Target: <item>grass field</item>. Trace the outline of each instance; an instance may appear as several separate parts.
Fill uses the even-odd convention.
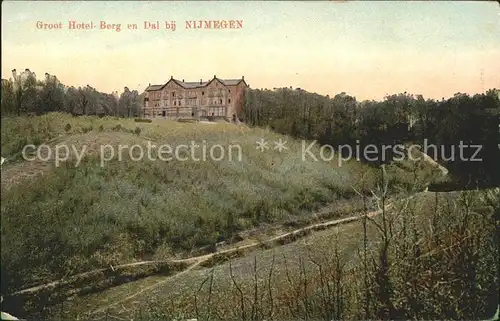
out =
[[[251,230],[273,227],[301,225],[311,220],[311,213],[327,204],[335,215],[348,215],[347,211],[334,211],[348,202],[353,212],[361,210],[360,198],[353,188],[367,195],[379,187],[380,171],[352,160],[339,167],[336,159],[326,162],[301,159],[301,142],[266,130],[228,124],[196,124],[157,120],[150,123],[141,123],[128,119],[87,117],[74,117],[64,114],[54,113],[38,117],[2,118],[2,156],[9,160],[2,167],[2,226],[2,293],[8,292],[97,268],[145,259],[188,256],[204,248],[210,250],[218,242],[240,239]],[[179,155],[189,160],[134,160],[135,154],[122,153],[122,160],[114,158],[102,163],[101,146],[110,145],[117,151],[119,145],[139,145],[146,148],[148,144],[178,146],[192,142],[209,147],[217,144],[225,147],[238,145],[240,149],[233,150],[237,158],[230,159],[227,151],[221,160],[196,161],[185,151]],[[391,191],[408,191],[412,188],[422,188],[436,173],[436,169],[425,165],[407,162],[387,166],[391,178]],[[20,153],[27,144],[49,144],[53,156],[56,146],[74,146],[80,152],[85,145],[85,156],[77,167],[75,157],[55,168],[53,157],[46,161],[23,161]],[[281,152],[273,148],[272,141],[285,140],[289,149]],[[269,142],[270,149],[261,152],[256,149],[256,142],[262,138]],[[319,154],[317,146],[313,152]]]
[[[382,238],[375,224],[368,223],[365,235],[360,221],[309,235],[295,242],[271,249],[260,249],[213,267],[194,267],[174,276],[154,276],[73,300],[55,309],[54,314],[63,319],[79,317],[85,319],[130,319],[139,320],[160,319],[164,320],[209,317],[219,320],[252,319],[252,315],[258,319],[291,320],[308,318],[326,320],[336,315],[348,319],[363,319],[363,236],[366,235],[370,260],[376,260]],[[488,203],[483,197],[489,192],[421,193],[404,201],[396,202],[393,208],[387,211],[385,218],[393,227],[392,233],[397,236],[390,244],[390,280],[398,297],[394,299],[397,305],[409,315],[413,313],[411,305],[417,293],[409,293],[405,281],[409,276],[420,290],[421,315],[436,318],[443,315],[455,313],[455,318],[489,316],[498,296],[495,292],[495,274],[493,245],[489,236],[494,229],[488,215],[500,208],[491,206],[500,196],[498,189]],[[474,302],[475,314],[465,314],[469,306],[463,306],[463,298],[455,291],[466,290],[470,281],[461,272],[461,268],[451,263],[469,249],[476,249],[477,269],[476,281],[479,286],[475,297],[466,299]],[[471,239],[471,234],[458,235],[465,221],[485,238]],[[416,257],[407,254],[415,244],[420,244],[421,253]],[[471,211],[468,215],[464,209],[453,211],[452,207],[461,207],[467,201]],[[440,278],[428,279],[429,268]],[[370,279],[377,269],[370,264]],[[380,215],[374,220],[380,225],[384,221]],[[343,307],[336,306],[339,301]]]

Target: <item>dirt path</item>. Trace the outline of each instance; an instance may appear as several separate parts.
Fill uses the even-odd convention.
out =
[[[447,176],[449,172],[445,167],[441,165],[437,162],[431,157],[425,153],[421,151],[417,150],[419,151],[414,151],[422,156],[424,161],[436,167],[441,171],[443,176]]]
[[[63,163],[68,162],[76,164],[76,160],[81,156],[82,161],[85,157],[100,155],[102,146],[109,145],[114,146],[125,140],[129,144],[143,143],[154,140],[147,137],[138,137],[126,132],[90,132],[82,134],[74,134],[69,136],[59,137],[46,142],[40,145],[47,145],[51,148],[39,148],[40,154],[32,153],[27,155],[29,159],[24,159],[18,162],[12,163],[6,160],[1,169],[1,186],[3,191],[26,180],[48,173],[56,167],[56,154],[59,159],[59,166],[64,166]],[[69,155],[63,148],[55,150],[58,145],[68,147]],[[66,161],[63,158],[68,157]],[[33,152],[33,150],[28,151]]]
[[[172,276],[166,276],[147,286],[138,290],[124,298],[119,299],[112,303],[101,307],[95,310],[87,312],[86,317],[97,317],[96,315],[107,311],[111,308],[119,305],[126,306],[130,300],[148,291],[152,291],[157,288],[199,266],[218,255],[222,255],[234,253],[238,251],[256,249],[264,243],[273,244],[275,248],[289,243],[281,244],[277,243],[282,240],[286,240],[291,236],[290,243],[297,241],[309,235],[308,232],[324,230],[336,226],[356,222],[365,216],[365,214],[339,219],[333,220],[321,223],[314,224],[270,238],[262,242],[253,242],[244,246],[240,246],[214,253],[175,261],[180,262],[192,264],[185,270]],[[366,217],[372,218],[381,213],[382,210],[367,212]],[[394,205],[388,204],[385,209],[388,210]],[[407,199],[414,197],[419,194],[415,194]]]
[[[222,251],[205,255],[179,260],[175,260],[175,262],[190,263],[191,265],[186,269],[179,273],[172,276],[168,276],[158,281],[153,284],[141,289],[130,295],[113,303],[89,312],[88,316],[90,316],[107,311],[111,307],[127,302],[145,292],[150,291],[174,279],[207,262],[216,256],[234,253],[238,251],[255,249],[262,245],[262,243],[275,244],[275,246],[281,246],[284,244],[276,245],[275,242],[286,239],[292,236],[297,236],[300,238],[292,238],[292,243],[309,234],[304,234],[304,232],[323,230],[337,225],[351,223],[359,220],[366,215],[359,215],[346,218],[333,220],[326,222],[314,224],[271,238],[263,242],[255,242],[242,246],[236,247]],[[373,217],[381,213],[382,210],[368,212],[365,217]],[[386,210],[390,209],[393,206],[390,204],[386,206]],[[146,264],[148,262],[138,262]]]
[[[91,315],[103,312],[117,305],[130,300],[140,295],[141,294],[154,288],[173,279],[178,278],[183,275],[187,273],[198,266],[203,262],[199,261],[191,265],[186,269],[172,276],[166,278],[149,286],[142,288],[138,291],[133,294],[128,296],[125,298],[121,300],[116,301],[108,305],[91,312]]]
[[[163,260],[143,261],[125,264],[107,268],[98,269],[82,273],[48,283],[18,291],[11,295],[33,294],[41,290],[52,288],[62,285],[69,284],[78,279],[89,277],[93,275],[105,272],[118,270],[131,267],[137,267],[146,265],[150,265],[162,263],[185,264],[189,265],[188,269],[206,262],[218,256],[223,256],[241,251],[254,249],[265,244],[273,245],[273,243],[292,237],[293,242],[303,236],[308,232],[326,229],[331,227],[356,221],[364,217],[365,215],[358,215],[345,218],[332,220],[325,222],[314,224],[285,233],[279,235],[260,242],[252,242],[248,244],[234,247],[213,253],[182,259]],[[381,210],[366,213],[367,217],[373,217],[382,212]],[[393,204],[387,204],[386,210],[391,208]],[[169,277],[174,277],[179,274],[176,274]],[[184,271],[178,273],[183,273]]]
[[[105,272],[114,271],[127,268],[158,264],[158,263],[175,264],[186,264],[188,267],[175,274],[163,277],[153,283],[142,288],[126,297],[89,312],[88,316],[92,316],[106,311],[114,306],[128,302],[132,299],[144,293],[152,290],[174,279],[178,278],[192,270],[206,263],[213,259],[239,253],[243,256],[246,251],[254,250],[266,244],[270,247],[276,247],[297,241],[302,238],[307,236],[310,232],[324,230],[334,226],[351,223],[359,220],[366,215],[362,214],[345,218],[332,220],[325,222],[313,224],[297,229],[293,231],[281,234],[259,242],[255,241],[241,246],[237,246],[213,253],[183,259],[144,261],[125,264],[108,268],[102,268],[78,274],[64,279],[58,280],[12,293],[10,296],[14,297],[19,296],[36,296],[39,291],[53,289],[59,286],[70,284],[76,281],[80,282],[83,279]],[[373,217],[382,212],[382,210],[367,212],[366,217]],[[386,210],[391,208],[393,204],[387,204]],[[76,291],[69,291],[73,294],[82,289],[76,289]],[[214,264],[222,264],[222,262],[215,262]]]

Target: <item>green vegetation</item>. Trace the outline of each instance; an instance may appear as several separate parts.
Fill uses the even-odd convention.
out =
[[[143,100],[143,95],[139,94],[137,90],[130,90],[127,86],[119,96],[117,91],[112,94],[100,92],[89,85],[82,87],[64,86],[55,75],[45,74],[45,79],[37,79],[36,74],[28,69],[26,69],[19,74],[13,69],[12,78],[1,82],[1,112],[2,116],[11,115],[42,115],[51,112],[66,112],[75,115],[91,115],[125,117],[138,116],[141,103]]]
[[[98,92],[92,88],[66,88],[53,77],[39,83],[27,69],[23,75],[2,83],[1,153],[8,161],[2,166],[1,283],[3,295],[31,286],[85,272],[143,260],[162,260],[186,257],[217,251],[219,245],[260,241],[253,256],[240,249],[230,255],[226,251],[190,267],[176,260],[136,269],[127,265],[124,276],[114,272],[98,273],[89,291],[106,288],[109,274],[119,279],[144,277],[148,273],[178,274],[179,279],[156,276],[142,281],[149,286],[160,279],[163,288],[136,299],[143,307],[133,319],[183,318],[243,320],[282,319],[485,319],[494,313],[498,299],[498,227],[500,196],[498,190],[473,191],[443,194],[421,192],[432,183],[447,181],[438,167],[426,161],[394,161],[393,154],[370,161],[360,153],[339,165],[340,150],[328,161],[302,158],[303,145],[298,139],[315,140],[321,144],[358,146],[421,143],[424,139],[448,149],[460,141],[483,145],[482,162],[447,161],[439,156],[438,160],[449,167],[453,181],[446,184],[459,188],[498,184],[497,118],[500,102],[495,90],[476,96],[461,95],[438,102],[404,94],[389,96],[382,102],[360,102],[344,93],[329,98],[299,90],[249,90],[246,94],[245,119],[252,128],[225,123],[209,124],[138,119],[139,94],[126,88],[120,98]],[[304,229],[275,242],[265,242],[265,234],[290,231],[318,221],[365,213],[384,207],[378,216],[337,228],[340,233]],[[86,310],[94,301],[98,315],[113,298],[124,303],[139,285],[135,283],[84,298]],[[25,145],[49,145],[42,154],[49,160],[24,161],[21,154]],[[166,144],[171,148],[186,145],[173,159],[161,158],[157,147]],[[60,319],[82,316],[82,307],[57,307]],[[55,166],[54,150],[68,145],[71,158]],[[41,298],[19,308],[20,317],[45,305]],[[128,319],[134,313],[113,306],[112,313]],[[287,151],[274,150],[273,141],[286,141]],[[265,139],[269,148],[264,153],[256,149],[256,142]],[[134,144],[146,152],[140,160],[136,160],[138,148],[131,150]],[[313,146],[311,153],[321,155],[320,145]],[[278,246],[283,258],[278,260],[274,246]],[[197,145],[194,154],[188,149],[193,141]],[[71,148],[85,154],[80,160]],[[29,317],[44,318],[47,311]],[[212,146],[221,147],[210,157]],[[294,241],[302,237],[309,246]]]
[[[498,227],[500,215],[500,189],[446,193],[421,193],[410,198],[395,202],[393,207],[377,216],[338,228],[337,232],[330,230],[309,235],[301,242],[291,243],[275,249],[258,251],[211,268],[192,270],[176,278],[157,277],[125,285],[94,295],[82,298],[53,310],[54,316],[87,320],[104,317],[129,318],[136,320],[208,319],[221,320],[381,320],[408,319],[485,320],[494,315],[498,305]],[[385,197],[377,191],[381,203]]]
[[[55,113],[39,117],[2,119],[2,152],[10,156],[19,154],[22,144],[54,140],[52,145],[63,144],[76,145],[78,150],[84,145],[88,145],[87,156],[77,168],[72,160],[38,178],[34,178],[9,187],[2,186],[2,288],[11,290],[104,266],[129,262],[154,256],[156,252],[167,248],[176,253],[184,253],[225,240],[229,240],[239,232],[266,223],[285,223],[304,219],[312,211],[325,204],[338,200],[357,198],[351,186],[364,184],[363,193],[367,193],[376,186],[379,172],[352,160],[339,168],[336,161],[326,162],[302,161],[300,157],[301,144],[296,141],[289,141],[290,152],[281,154],[277,151],[258,152],[254,142],[263,137],[271,141],[288,138],[267,131],[228,124],[210,125],[182,124],[175,122],[154,123],[137,126],[134,121],[109,118],[85,117],[75,118],[68,115]],[[118,161],[116,156],[101,167],[98,157],[100,144],[123,145],[140,144],[146,148],[146,138],[157,145],[168,144],[174,147],[192,140],[199,144],[205,141],[207,148],[215,144],[241,146],[242,160],[225,158],[221,161],[162,161],[155,157],[137,162],[125,150],[122,161]],[[424,183],[434,172],[430,168],[418,172]],[[6,176],[15,166],[2,168]],[[400,171],[399,166],[392,166],[389,171]],[[414,178],[408,171],[408,182]],[[134,128],[140,128],[139,138]],[[100,125],[104,130],[96,130]]]
[[[482,94],[470,95],[459,93],[450,98],[438,101],[404,93],[386,96],[383,101],[358,101],[344,92],[332,98],[323,96],[298,89],[294,90],[282,88],[274,90],[247,90],[245,102],[245,118],[248,124],[263,127],[267,126],[279,133],[310,140],[317,140],[321,143],[336,146],[346,144],[354,147],[359,144],[363,152],[363,147],[372,144],[378,146],[379,156],[375,162],[379,164],[383,156],[381,147],[410,142],[423,147],[435,145],[426,151],[432,158],[441,163],[449,170],[452,178],[463,186],[475,188],[479,186],[500,186],[500,172],[497,167],[500,162],[500,153],[498,135],[500,108],[500,90],[492,89]],[[357,156],[368,161],[362,152]],[[460,144],[468,146],[460,151]],[[476,155],[477,148],[473,146],[482,146]],[[392,155],[388,154],[387,159],[391,159]]]
[[[137,118],[133,121],[137,122],[150,123],[153,121],[150,119]]]

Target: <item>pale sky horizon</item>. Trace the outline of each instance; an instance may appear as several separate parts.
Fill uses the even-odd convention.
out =
[[[2,6],[2,78],[11,78],[11,69],[21,71],[29,67],[39,78],[46,72],[56,75],[64,85],[83,86],[88,84],[102,92],[123,91],[124,85],[142,92],[148,85],[165,83],[171,76],[188,81],[208,80],[215,76],[222,78],[244,78],[252,88],[297,87],[324,95],[345,92],[359,99],[381,99],[387,94],[407,92],[435,99],[452,96],[458,92],[473,94],[492,88],[500,88],[500,6],[498,2],[408,1],[374,1],[242,2],[238,1],[148,2],[144,1],[106,2],[53,2],[3,1]],[[243,29],[187,30],[184,25],[185,20],[219,20],[243,20]],[[67,30],[68,20],[98,24],[102,21],[121,24],[121,31],[105,30]],[[176,21],[176,30],[143,30],[143,21]],[[37,30],[36,22],[63,23],[64,30]],[[138,23],[138,30],[127,30],[128,23]]]

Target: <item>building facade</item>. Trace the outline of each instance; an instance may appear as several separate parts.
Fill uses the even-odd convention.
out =
[[[198,119],[203,118],[223,118],[234,120],[242,117],[245,90],[248,86],[243,77],[240,79],[220,79],[215,76],[209,81],[190,82],[180,81],[172,77],[168,82],[163,85],[149,85],[145,92],[142,110],[142,116],[145,118],[164,118],[169,119],[192,118]]]

